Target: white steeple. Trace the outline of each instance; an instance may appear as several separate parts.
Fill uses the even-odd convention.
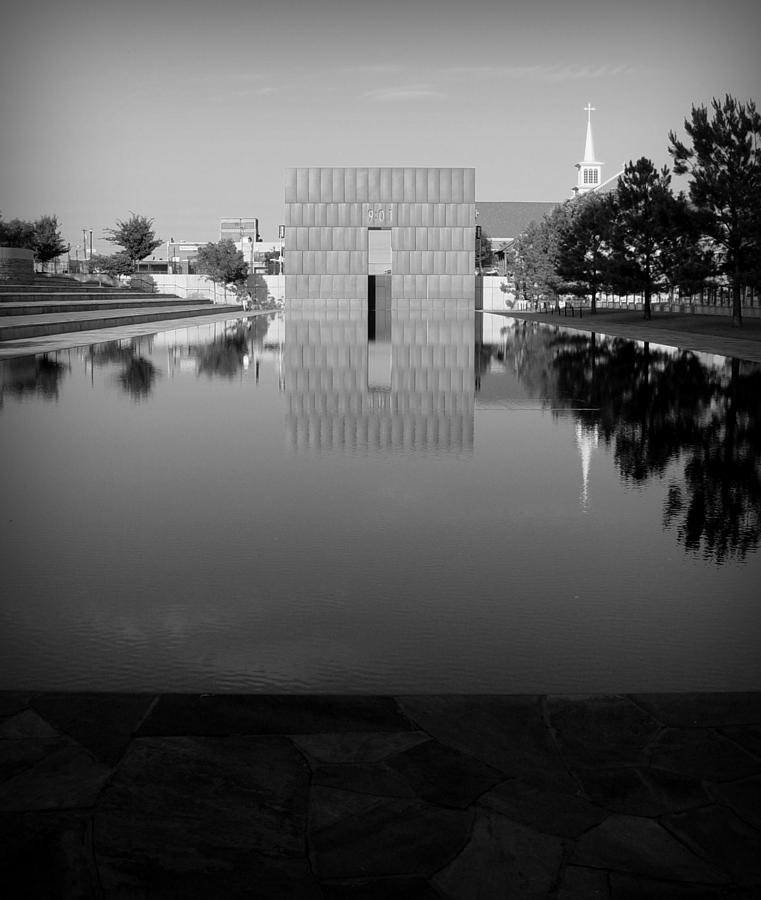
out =
[[[602,163],[595,159],[594,145],[591,122],[591,112],[596,110],[589,102],[585,110],[588,115],[585,146],[584,159],[576,165],[578,171],[577,184],[573,191],[575,195],[586,193],[600,185],[602,181],[601,176]]]
[[[579,498],[582,511],[586,513],[589,507],[589,476],[592,453],[597,449],[599,441],[599,432],[597,426],[585,426],[577,419],[576,428],[576,442],[582,464],[582,487]]]
[[[585,109],[588,113],[588,118],[586,136],[584,160],[585,163],[592,163],[596,162],[594,152],[594,147],[591,123],[591,112],[595,110],[589,103]]]

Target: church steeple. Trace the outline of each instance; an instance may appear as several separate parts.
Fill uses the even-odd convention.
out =
[[[587,126],[585,147],[584,162],[591,163],[595,162],[594,148],[591,121],[591,112],[595,110],[590,103],[585,109],[588,113],[588,119]]]
[[[602,163],[595,159],[594,145],[591,122],[591,112],[596,109],[589,102],[585,110],[588,115],[584,159],[576,165],[578,171],[577,184],[573,191],[575,195],[586,193],[596,188],[602,182],[601,173]]]

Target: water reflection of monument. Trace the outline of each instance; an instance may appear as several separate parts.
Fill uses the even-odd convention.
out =
[[[286,305],[284,367],[287,400],[286,441],[291,448],[316,452],[342,450],[417,451],[472,451],[474,420],[474,329],[472,301],[450,301],[438,306],[433,301],[418,302],[393,302],[368,314],[366,303],[328,301],[323,303],[291,301]]]

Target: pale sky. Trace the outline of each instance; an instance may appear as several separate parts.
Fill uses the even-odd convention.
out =
[[[584,149],[587,102],[591,102],[596,153],[608,178],[626,161],[644,156],[666,165],[669,128],[681,132],[692,105],[731,93],[741,100],[759,99],[761,14],[756,0],[636,0],[587,0],[511,2],[507,0],[312,0],[248,3],[238,0],[72,0],[52,6],[47,0],[25,0],[5,10],[0,35],[0,211],[5,219],[57,213],[66,239],[81,245],[83,228],[92,229],[95,251],[114,252],[102,239],[103,230],[134,212],[150,217],[161,240],[217,240],[220,217],[258,216],[263,239],[275,239],[283,214],[283,169],[293,166],[475,166],[477,200],[562,200],[569,196]]]

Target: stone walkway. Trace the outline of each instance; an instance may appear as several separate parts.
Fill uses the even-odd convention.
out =
[[[23,694],[0,693],[0,895],[4,898],[246,898],[310,900],[500,900],[520,898],[563,900],[749,900],[761,896],[761,694],[582,696],[358,696]]]
[[[741,328],[733,328],[729,316],[656,312],[650,321],[644,321],[642,312],[623,310],[603,310],[592,316],[586,309],[581,317],[553,313],[499,312],[494,314],[587,331],[592,331],[637,340],[648,341],[695,351],[732,357],[761,363],[761,319],[746,319]]]

